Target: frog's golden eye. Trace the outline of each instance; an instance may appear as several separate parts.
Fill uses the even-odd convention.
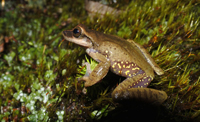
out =
[[[81,35],[82,31],[81,33],[81,29],[82,28],[78,27],[74,29],[73,32],[73,36],[77,38]]]

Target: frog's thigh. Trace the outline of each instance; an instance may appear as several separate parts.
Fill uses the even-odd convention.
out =
[[[96,50],[87,49],[87,51],[86,51],[88,54],[89,55],[94,59],[99,62],[100,62],[91,73],[88,78],[83,79],[87,82],[85,82],[85,87],[87,87],[91,86],[95,84],[105,77],[109,70],[110,65],[111,65],[109,60],[105,59],[107,58],[101,54],[97,52],[94,51]]]
[[[153,77],[151,76],[147,76],[146,73],[142,73],[144,72],[140,73],[138,72],[136,76],[130,77],[129,77],[119,84],[119,85],[116,89],[116,90],[118,89],[122,89],[137,88],[146,88],[150,83],[153,79]]]
[[[130,102],[130,100],[139,101],[145,102],[153,104],[162,104],[167,98],[167,94],[163,91],[158,90],[154,89],[146,88],[130,88],[132,89],[121,90],[120,92],[118,91],[119,92],[114,92],[112,93],[112,97],[114,101],[125,101],[129,100]]]

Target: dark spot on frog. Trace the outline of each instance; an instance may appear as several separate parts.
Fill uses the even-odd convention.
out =
[[[116,48],[113,49],[116,50]]]

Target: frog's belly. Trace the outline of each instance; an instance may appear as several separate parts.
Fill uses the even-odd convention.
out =
[[[121,76],[128,77],[132,77],[139,74],[143,74],[145,73],[139,66],[132,62],[124,61],[118,61],[114,62],[111,62],[111,66],[110,70],[115,73]]]

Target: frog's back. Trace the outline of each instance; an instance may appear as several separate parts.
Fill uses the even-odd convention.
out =
[[[113,46],[115,45],[119,51],[119,52],[117,51],[116,51],[117,53],[114,52],[116,50],[113,50],[114,53],[114,58],[118,58],[123,61],[124,59],[124,61],[129,60],[130,62],[130,60],[136,64],[142,69],[143,69],[143,70],[148,68],[153,70],[150,65],[147,61],[145,57],[141,51],[139,50],[137,46],[131,43],[126,40],[116,36],[110,35],[103,34],[105,35],[100,37],[104,37],[101,40],[102,42],[107,43],[112,43],[112,47]],[[122,55],[120,55],[118,54],[121,53]],[[124,55],[122,54],[126,54],[128,55]],[[105,46],[107,44],[103,45]],[[113,39],[110,39],[111,38]]]

